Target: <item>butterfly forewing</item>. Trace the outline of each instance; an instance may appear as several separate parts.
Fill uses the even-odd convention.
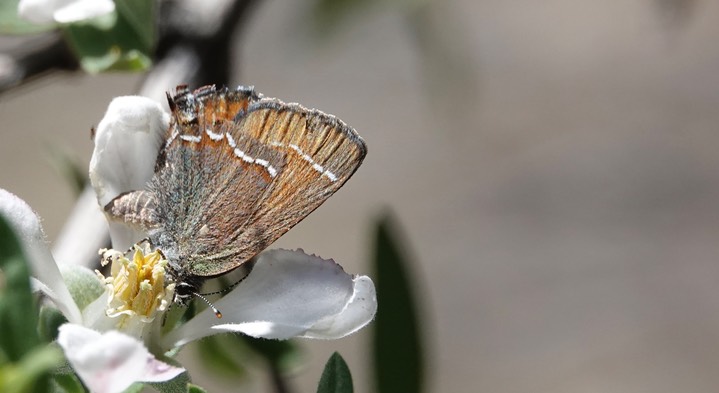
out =
[[[253,210],[244,224],[234,226],[222,234],[224,238],[213,254],[205,258],[198,258],[187,268],[193,275],[204,276],[217,275],[234,268],[264,249],[315,209],[337,190],[356,170],[366,153],[365,145],[354,131],[335,118],[317,111],[308,110],[296,105],[287,105],[275,100],[264,100],[251,104],[246,113],[241,113],[231,134],[236,141],[245,138],[257,142],[264,148],[256,153],[243,151],[243,155],[262,163],[273,162],[266,153],[281,154],[285,161],[280,164],[264,166],[265,174],[270,176],[268,185],[262,189],[262,194],[251,205]],[[242,198],[242,195],[228,195],[228,199]],[[244,186],[254,187],[243,181]],[[263,166],[255,164],[256,169]]]
[[[227,235],[239,227],[243,227],[253,214],[259,202],[272,181],[267,168],[237,158],[234,149],[240,149],[264,157],[275,166],[282,167],[284,158],[282,154],[272,151],[250,138],[238,138],[233,148],[203,137],[199,142],[179,140],[176,147],[167,150],[167,166],[156,175],[151,184],[151,189],[158,201],[157,206],[160,227],[149,234],[158,247],[163,250],[171,261],[176,260],[183,272],[202,263],[195,275],[212,275],[212,273],[202,270],[203,266],[225,265],[227,255],[236,254],[235,245]],[[230,129],[226,127],[218,127],[217,133]]]

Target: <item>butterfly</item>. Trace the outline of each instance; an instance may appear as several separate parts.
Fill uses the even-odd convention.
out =
[[[111,219],[122,221],[147,233],[150,244],[160,250],[168,261],[168,271],[177,283],[175,301],[183,303],[198,293],[199,288],[206,279],[224,274],[242,265],[268,246],[319,206],[340,188],[357,170],[367,153],[366,145],[356,131],[337,118],[317,110],[263,96],[250,87],[239,87],[235,90],[205,86],[192,91],[184,84],[167,94],[171,115],[171,121],[156,159],[153,177],[144,189],[126,192],[117,196],[103,208]]]

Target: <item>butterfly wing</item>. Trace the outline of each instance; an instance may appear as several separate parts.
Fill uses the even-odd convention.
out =
[[[153,196],[157,227],[151,231],[151,239],[172,260],[176,260],[188,274],[203,277],[215,276],[235,268],[261,251],[314,210],[343,185],[360,165],[366,153],[366,146],[355,131],[333,116],[295,104],[286,104],[276,99],[264,98],[247,89],[232,92],[206,87],[191,92],[181,87],[170,101],[175,121],[168,133],[167,142],[157,161],[156,173],[149,188]]]
[[[358,168],[366,154],[365,144],[356,132],[334,117],[293,104],[287,104],[271,99],[264,99],[250,105],[247,111],[238,118],[237,127],[234,131],[235,138],[247,137],[284,156],[284,164],[264,189],[261,196],[253,203],[253,210],[246,222],[227,235],[227,256],[225,262],[218,264],[213,260],[199,261],[190,268],[194,275],[220,274],[230,266],[235,267],[264,249],[314,210],[342,186]]]
[[[182,85],[169,100],[172,111],[172,122],[165,136],[165,141],[155,163],[155,173],[146,190],[133,191],[118,196],[104,208],[108,216],[146,230],[153,244],[162,250],[174,266],[175,271],[183,271],[198,258],[212,259],[215,253],[224,250],[224,233],[245,223],[254,209],[254,205],[271,180],[268,170],[283,167],[284,156],[247,136],[232,137],[231,132],[236,126],[233,119],[236,113],[246,111],[251,102],[259,100],[259,96],[252,89],[242,88],[235,91],[217,90],[211,86],[191,92]],[[246,159],[238,159],[235,149],[267,158],[266,166],[258,165]]]

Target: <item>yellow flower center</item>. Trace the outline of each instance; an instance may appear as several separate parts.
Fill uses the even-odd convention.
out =
[[[131,328],[139,322],[148,323],[153,321],[158,313],[166,310],[173,300],[175,284],[170,277],[166,275],[167,262],[158,250],[151,251],[148,244],[144,249],[136,245],[132,260],[128,259],[125,254],[114,250],[102,250],[103,264],[111,263],[111,273],[109,277],[104,277],[101,273],[97,273],[102,281],[106,284],[109,296],[106,315],[113,318],[119,318],[117,329]]]

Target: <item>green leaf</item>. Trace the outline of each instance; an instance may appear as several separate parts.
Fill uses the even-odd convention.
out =
[[[27,21],[19,17],[17,11],[19,0],[2,0],[0,3],[0,34],[35,34],[51,30],[58,26],[54,24],[37,25]]]
[[[103,17],[62,26],[66,38],[79,60],[81,65],[87,72],[96,73],[107,71],[142,71],[150,67],[152,63],[152,53],[155,44],[154,7],[152,0],[125,0],[116,3],[116,10],[113,14]]]
[[[118,13],[127,23],[147,50],[153,49],[155,42],[155,1],[151,0],[125,0],[121,1],[116,1],[116,8]]]
[[[66,358],[53,370],[53,376],[62,375],[68,375],[75,376],[75,371],[69,363]],[[50,345],[55,347],[62,351],[62,349],[57,342],[50,343]]]
[[[4,281],[0,286],[0,339],[0,351],[4,353],[6,359],[11,362],[18,362],[28,353],[41,343],[37,330],[37,314],[34,300],[31,291],[29,278],[30,274],[29,269],[16,236],[4,218],[0,216],[0,280]]]
[[[206,390],[196,385],[192,384],[188,384],[188,388],[187,392],[190,393],[206,393]]]
[[[414,286],[408,273],[409,263],[403,252],[390,218],[386,215],[377,224],[375,237],[374,264],[378,303],[379,307],[374,324],[373,351],[377,391],[381,393],[394,393],[398,392],[413,393],[421,392],[423,387],[423,351],[416,303],[411,290]]]
[[[314,0],[311,5],[310,12],[310,25],[316,38],[325,38],[333,36],[341,26],[345,25],[350,17],[356,17],[379,3],[375,0]]]
[[[40,335],[43,340],[49,342],[53,341],[57,338],[59,326],[67,322],[66,317],[57,309],[51,306],[42,306],[40,310],[38,329]]]
[[[186,370],[184,371],[169,381],[146,383],[151,387],[162,393],[183,393],[187,392],[190,381],[190,377]],[[164,358],[158,359],[166,363],[173,365],[177,367],[181,367],[176,360],[169,358]]]
[[[85,389],[82,384],[77,377],[73,374],[53,374],[53,381],[55,384],[55,393],[85,393]]]
[[[62,353],[58,348],[51,346],[37,347],[25,354],[18,363],[6,363],[0,367],[0,390],[4,393],[23,393],[27,392],[44,393],[50,391],[49,371],[61,363],[63,358]]]
[[[251,364],[259,355],[282,374],[288,373],[296,369],[301,362],[302,352],[295,342],[287,340],[271,340],[254,338],[240,334],[218,334],[203,339],[196,343],[197,349],[203,365],[210,371],[216,372],[220,375],[233,378],[244,377],[246,373],[246,365]]]
[[[106,292],[105,284],[101,281],[95,273],[83,266],[67,264],[61,264],[59,268],[64,281],[74,301],[78,306],[82,310]]]
[[[288,373],[297,367],[302,358],[302,352],[298,345],[293,340],[276,340],[257,338],[237,334],[233,336],[244,341],[246,345],[262,356],[281,373]]]
[[[318,385],[317,393],[353,393],[353,385],[350,371],[345,361],[338,352],[334,352],[328,360],[326,364]]]
[[[226,334],[220,334],[211,336],[205,338],[196,343],[197,348],[201,363],[208,371],[214,372],[226,378],[237,378],[242,377],[247,373],[243,364],[249,363],[247,357],[248,353],[247,349],[234,335]]]
[[[37,329],[38,318],[34,299],[29,282],[30,272],[20,244],[16,236],[4,218],[0,215],[0,391],[7,393],[35,392],[40,393],[48,392],[50,388],[49,370],[54,368],[61,363],[62,353],[58,348],[51,346],[43,346]]]
[[[145,386],[144,383],[140,382],[135,382],[122,392],[123,393],[138,393],[142,392]]]

